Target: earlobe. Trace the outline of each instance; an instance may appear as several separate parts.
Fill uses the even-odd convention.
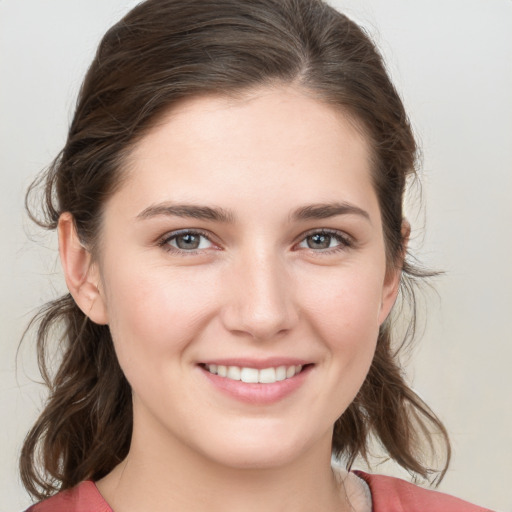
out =
[[[397,298],[400,286],[401,274],[401,269],[395,269],[387,272],[383,289],[382,299],[379,314],[379,325],[381,325],[387,318]]]
[[[67,286],[76,303],[83,313],[95,323],[104,325],[108,323],[108,319],[105,301],[100,288],[100,278],[97,265],[93,264],[90,252],[82,245],[77,234],[75,224],[72,216],[68,211],[60,216],[58,224],[59,252]]]
[[[386,274],[383,290],[381,306],[379,313],[379,325],[385,321],[389,314],[397,298],[400,288],[402,274],[402,270],[406,255],[411,230],[409,222],[405,219],[402,222],[401,238],[402,236],[402,250],[398,260],[393,269],[389,269]]]

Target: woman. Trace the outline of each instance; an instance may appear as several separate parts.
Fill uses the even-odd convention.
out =
[[[63,358],[55,377],[47,380],[51,393],[45,409],[28,436],[21,456],[21,474],[28,491],[40,499],[62,492],[30,509],[36,512],[50,510],[236,510],[484,510],[461,501],[395,479],[331,469],[331,454],[350,468],[357,456],[368,457],[371,435],[407,471],[426,478],[433,472],[422,456],[425,446],[434,449],[432,430],[443,436],[448,459],[438,475],[442,478],[450,458],[446,428],[402,379],[392,335],[390,314],[400,289],[423,274],[405,261],[409,226],[401,211],[405,181],[414,174],[416,147],[403,106],[372,43],[353,22],[318,0],[196,1],[149,0],[139,5],[106,33],[84,82],[65,148],[39,183],[45,186],[44,226],[58,230],[61,260],[70,294],[48,305],[39,317],[39,350],[43,356],[55,326],[64,326]]]

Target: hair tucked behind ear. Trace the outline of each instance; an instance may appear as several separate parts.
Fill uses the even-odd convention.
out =
[[[399,348],[395,347],[389,322],[385,322],[380,329],[376,351],[368,374],[356,398],[335,424],[333,443],[333,455],[346,460],[348,468],[352,466],[357,457],[362,457],[369,464],[372,454],[369,446],[372,438],[379,440],[389,457],[411,473],[429,479],[434,474],[434,482],[439,483],[446,473],[451,455],[451,449],[448,434],[444,426],[427,404],[410,388],[405,379],[397,357],[399,350],[407,340],[403,340]],[[434,435],[441,437],[444,450],[445,463],[440,471],[429,468],[424,460],[429,451],[437,460],[444,457],[437,452],[440,443],[434,442]],[[433,273],[415,271],[409,265],[405,265],[406,276],[402,279],[413,281],[415,277],[429,278]],[[409,299],[415,309],[413,283],[402,287],[408,286]],[[407,330],[410,337],[415,332],[414,319]]]
[[[43,497],[56,490],[71,487],[85,478],[98,479],[105,475],[127,455],[131,438],[132,422],[131,390],[117,362],[108,326],[97,325],[86,318],[69,294],[46,305],[32,322],[39,322],[37,334],[38,342],[39,365],[44,380],[49,389],[49,397],[45,409],[25,440],[21,455],[21,477],[28,491],[36,497]],[[57,348],[49,338],[57,334],[53,328],[56,324],[64,330],[62,361],[56,374],[52,377],[46,363],[49,358],[48,350]]]
[[[366,34],[353,22],[320,0],[149,0],[140,4],[106,33],[82,85],[64,149],[50,167],[29,189],[29,196],[43,186],[43,218],[29,214],[40,226],[54,230],[63,211],[72,214],[79,237],[96,256],[104,203],[123,181],[123,165],[131,148],[162,115],[184,98],[214,93],[235,95],[257,87],[292,84],[351,116],[364,132],[372,151],[372,178],[380,207],[389,268],[403,267],[404,283],[409,275],[417,279],[423,275],[403,262],[404,246],[402,203],[406,179],[415,173],[416,145],[402,102],[388,77],[380,55]],[[50,392],[45,408],[25,441],[20,461],[21,475],[27,490],[39,499],[72,486],[85,479],[98,479],[110,472],[128,453],[132,426],[131,389],[118,364],[108,326],[95,325],[79,310],[69,295],[48,304],[31,323],[38,326],[37,341],[40,369]],[[421,454],[433,448],[433,432],[440,433],[449,455],[448,437],[442,424],[403,379],[389,321],[382,326],[372,367],[355,401],[336,423],[332,450],[351,464],[358,455],[368,456],[371,436],[377,437],[385,451],[408,471],[427,477],[431,470]],[[55,344],[60,339],[60,359],[54,372]]]

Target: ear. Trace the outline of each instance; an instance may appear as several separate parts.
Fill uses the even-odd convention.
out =
[[[82,312],[94,322],[103,325],[108,323],[106,304],[100,288],[100,278],[97,265],[92,263],[91,253],[83,246],[78,237],[73,217],[68,211],[60,216],[58,224],[59,252],[67,286],[69,291]]]
[[[383,287],[381,306],[379,313],[379,326],[383,323],[389,315],[398,295],[401,280],[403,263],[404,263],[411,230],[409,222],[405,219],[402,222],[402,227],[401,232],[403,248],[401,253],[397,261],[392,268],[387,270]]]

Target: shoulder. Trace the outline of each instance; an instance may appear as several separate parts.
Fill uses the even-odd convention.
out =
[[[99,492],[93,481],[84,481],[73,488],[63,491],[49,498],[30,507],[26,512],[113,512]]]
[[[375,475],[369,474],[359,471],[353,471],[368,484],[371,492],[374,512],[385,512],[391,510],[395,512],[423,512],[427,510],[431,512],[493,512],[488,509],[480,507],[446,494],[437,491],[426,489],[400,479],[381,475]]]

